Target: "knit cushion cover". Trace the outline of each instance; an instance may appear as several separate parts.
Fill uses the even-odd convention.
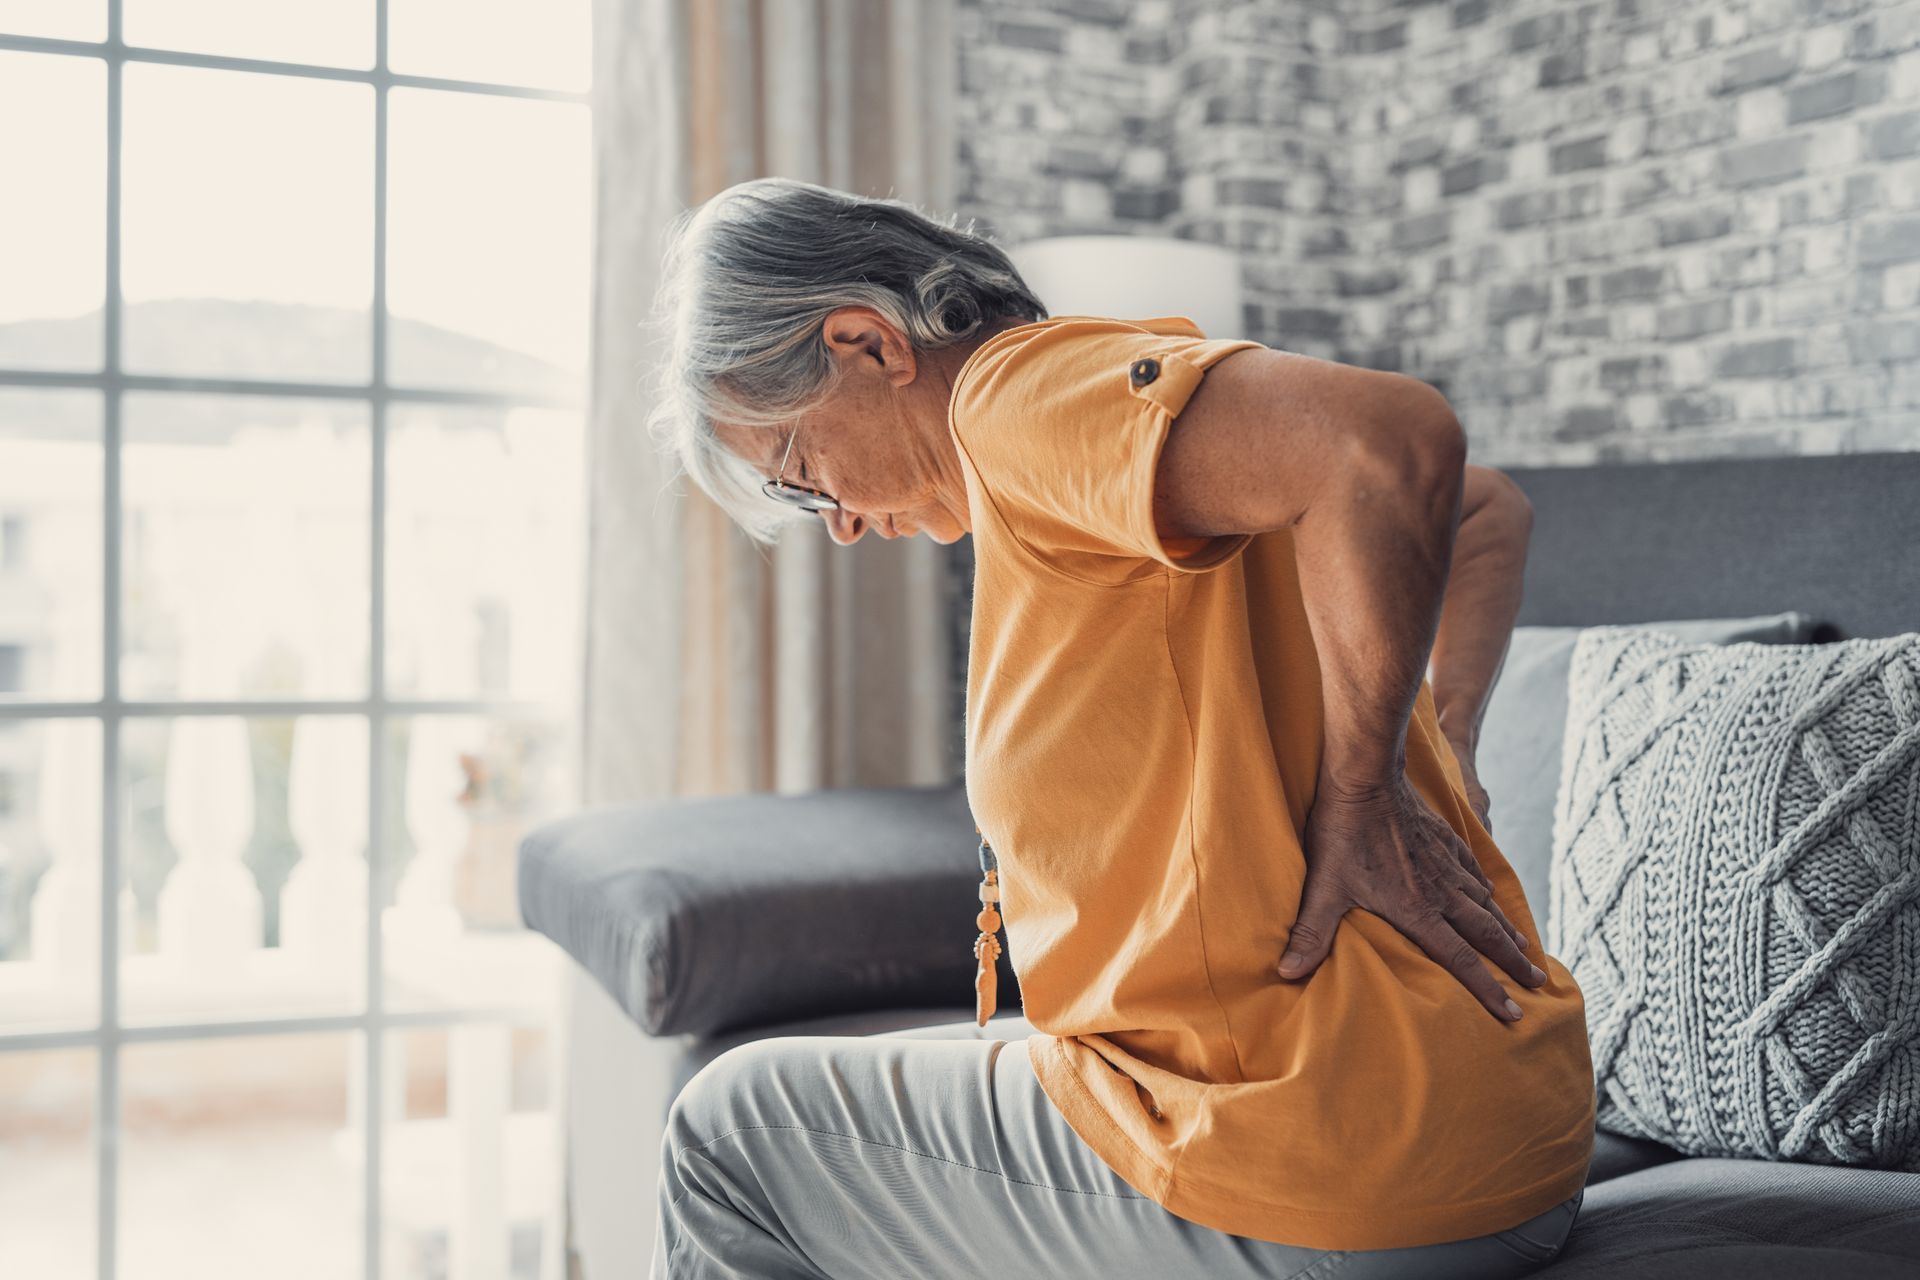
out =
[[[1490,796],[1489,831],[1517,876],[1543,937],[1551,907],[1550,880],[1553,817],[1566,725],[1568,676],[1574,644],[1584,627],[1572,625],[1524,625],[1514,627],[1497,679],[1487,694],[1474,762],[1478,777]],[[1776,644],[1811,643],[1820,620],[1805,612],[1790,611],[1744,618],[1636,622],[1632,625],[1662,630],[1693,643],[1725,644],[1746,641]]]
[[[1920,1171],[1920,633],[1821,644],[1691,644],[1660,630],[1608,624],[1588,629],[1576,643],[1568,679],[1569,707],[1554,818],[1549,947],[1583,989],[1596,1084],[1599,1129],[1654,1140],[1685,1153]]]

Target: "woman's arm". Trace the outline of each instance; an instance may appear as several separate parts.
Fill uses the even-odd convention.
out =
[[[1429,665],[1429,676],[1440,727],[1462,759],[1470,763],[1475,756],[1487,698],[1503,667],[1522,596],[1522,583],[1532,525],[1532,507],[1519,486],[1499,470],[1468,463],[1464,469],[1461,521],[1454,544],[1453,562]]]
[[[1466,447],[1463,433],[1445,398],[1430,385],[1409,377],[1264,348],[1232,353],[1211,369],[1175,421],[1156,474],[1155,515],[1160,527],[1176,535],[1214,535],[1292,527],[1303,597],[1320,662],[1325,698],[1323,793],[1370,798],[1405,773],[1405,734],[1434,639],[1460,517]]]
[[[1303,596],[1323,676],[1324,738],[1319,782],[1305,837],[1309,868],[1302,904],[1289,933],[1281,977],[1306,976],[1324,959],[1344,912],[1358,905],[1387,919],[1457,977],[1496,1017],[1516,1018],[1520,1011],[1480,961],[1481,952],[1524,985],[1546,980],[1521,949],[1469,847],[1413,789],[1405,776],[1407,727],[1436,633],[1460,518],[1466,449],[1460,425],[1441,393],[1416,379],[1270,350],[1234,352],[1215,365],[1179,415],[1156,476],[1156,520],[1174,534],[1212,535],[1292,526]]]
[[[1280,967],[1281,977],[1306,977],[1331,950],[1332,936],[1348,909],[1358,905],[1390,921],[1461,982],[1497,1017],[1516,1021],[1522,1011],[1480,960],[1483,953],[1525,987],[1543,984],[1547,976],[1521,950],[1521,934],[1505,915],[1469,846],[1414,788],[1406,775],[1405,737],[1447,591],[1464,484],[1464,439],[1450,413],[1437,428],[1406,429],[1400,450],[1386,452],[1387,465],[1357,463],[1350,482],[1329,485],[1318,510],[1295,526],[1296,561],[1322,673],[1325,739],[1315,799],[1305,834],[1309,880]]]
[[[1450,414],[1411,421],[1386,445],[1355,457],[1347,474],[1328,484],[1316,509],[1298,522],[1294,538],[1303,602],[1312,628],[1322,676],[1325,738],[1320,769],[1320,792],[1338,798],[1369,799],[1386,792],[1406,772],[1405,738],[1443,604],[1460,506],[1465,439]]]

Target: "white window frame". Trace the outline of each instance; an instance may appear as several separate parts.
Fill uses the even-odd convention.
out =
[[[0,387],[97,390],[101,394],[104,522],[102,696],[96,701],[0,699],[0,722],[82,717],[101,724],[101,881],[98,1009],[93,1027],[39,1032],[0,1031],[0,1053],[77,1048],[97,1049],[94,1143],[98,1280],[114,1280],[117,1263],[121,1046],[131,1044],[323,1032],[363,1032],[362,1081],[386,1078],[385,1037],[392,1032],[429,1027],[500,1025],[546,1028],[549,1064],[562,1061],[561,1027],[548,1009],[506,1005],[388,1011],[380,917],[391,876],[383,837],[390,799],[385,785],[389,720],[423,714],[542,715],[553,709],[510,699],[397,699],[386,696],[386,448],[389,406],[398,403],[585,409],[586,394],[559,396],[391,386],[387,378],[387,132],[389,91],[396,86],[587,104],[591,94],[397,73],[388,68],[388,0],[375,0],[376,49],[371,69],[354,69],[132,46],[123,42],[122,0],[107,0],[107,33],[101,42],[0,34],[0,49],[103,60],[106,70],[106,227],[102,370],[93,373],[0,368]],[[369,84],[374,89],[372,366],[369,382],[352,384],[128,374],[121,369],[122,312],[120,247],[123,72],[127,63],[151,63]],[[270,700],[126,700],[120,693],[122,488],[121,484],[122,400],[128,392],[169,392],[333,399],[367,404],[371,423],[370,678],[365,698]],[[295,717],[316,714],[358,716],[368,725],[368,874],[365,1010],[355,1014],[122,1024],[118,901],[124,873],[120,791],[122,726],[130,719],[194,716]],[[383,1107],[363,1105],[363,1276],[378,1280],[381,1272]],[[564,1242],[551,1229],[542,1235],[542,1275],[560,1276]],[[549,1106],[561,1108],[561,1078],[549,1070]],[[570,804],[581,802],[577,773],[568,789]]]

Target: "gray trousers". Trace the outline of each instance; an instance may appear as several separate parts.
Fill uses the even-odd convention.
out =
[[[652,1280],[749,1277],[753,1280],[1011,1280],[1098,1277],[1102,1280],[1334,1280],[1507,1280],[1537,1271],[1561,1251],[1584,1193],[1506,1231],[1442,1244],[1370,1251],[1322,1251],[1235,1236],[1181,1219],[1127,1185],[1075,1134],[1037,1083],[1023,1038],[1034,1029],[1018,1017],[861,1037],[779,1036],[731,1048],[704,1067],[679,1094],[667,1118]]]

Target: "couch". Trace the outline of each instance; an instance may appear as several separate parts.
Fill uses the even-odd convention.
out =
[[[575,960],[568,1015],[567,1162],[573,1234],[587,1280],[642,1274],[650,1253],[662,1121],[677,1090],[706,1062],[732,1045],[772,1035],[900,1033],[1019,1037],[1033,1030],[1019,1014],[1015,955],[1001,957],[1001,1013],[983,1030],[971,1023],[976,842],[962,784],[697,799],[601,808],[547,824],[524,839],[520,864],[522,914]],[[1804,458],[1750,458],[1586,467],[1508,468],[1534,504],[1535,526],[1518,626],[1539,628],[1802,613],[1821,623],[1811,641],[1920,631],[1920,452]],[[1598,1132],[1583,1211],[1563,1253],[1541,1276],[1733,1276],[1770,1280],[1920,1276],[1920,1173],[1689,1156],[1656,1143]],[[1546,929],[1546,848],[1503,846]],[[1483,768],[1501,841],[1503,797]],[[1047,1274],[1072,1275],[1071,1258],[1054,1258]]]

